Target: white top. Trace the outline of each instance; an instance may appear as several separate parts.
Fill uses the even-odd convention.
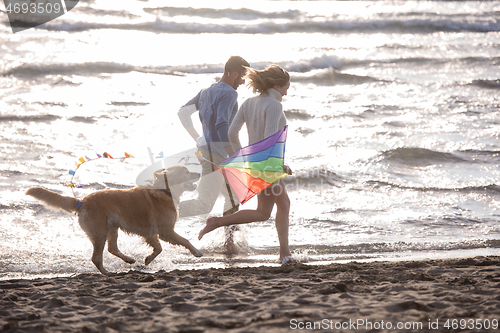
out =
[[[241,106],[234,118],[229,128],[228,136],[234,150],[241,148],[241,144],[239,140],[238,134],[244,123],[246,123],[250,145],[262,140],[276,133],[286,125],[286,118],[281,104],[282,96],[277,90],[271,88],[258,96],[252,97],[246,100]]]

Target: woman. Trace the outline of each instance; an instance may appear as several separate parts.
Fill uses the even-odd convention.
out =
[[[290,75],[278,65],[272,65],[263,70],[254,70],[249,68],[246,77],[249,81],[248,85],[252,87],[254,93],[260,93],[259,95],[248,99],[241,106],[229,128],[229,139],[235,150],[241,148],[238,134],[243,124],[246,123],[250,145],[276,133],[286,125],[286,120],[281,103],[282,97],[286,95],[290,84]],[[199,240],[207,233],[222,226],[227,226],[235,224],[241,224],[269,220],[275,202],[277,206],[276,225],[280,246],[280,262],[285,263],[291,259],[291,255],[288,243],[290,201],[283,181],[280,180],[267,188],[258,195],[258,206],[256,210],[242,210],[230,215],[219,217],[214,217],[207,219],[206,225],[199,235]],[[285,172],[291,174],[291,169],[285,166]]]

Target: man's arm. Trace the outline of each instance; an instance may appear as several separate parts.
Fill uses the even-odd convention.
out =
[[[184,127],[187,131],[192,137],[195,141],[199,136],[199,135],[195,128],[191,119],[191,115],[195,112],[197,111],[196,106],[193,104],[185,106],[184,106],[179,109],[178,115]]]
[[[191,119],[192,114],[198,110],[197,104],[198,105],[201,92],[192,99],[185,105],[179,109],[178,114],[180,120],[184,127],[191,136],[196,141],[199,136],[200,136],[194,127],[193,123]]]

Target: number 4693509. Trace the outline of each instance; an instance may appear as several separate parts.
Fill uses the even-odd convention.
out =
[[[499,326],[498,320],[494,319],[490,320],[491,319],[449,319],[444,323],[444,328],[451,329],[490,329],[497,329]]]
[[[12,13],[17,14],[21,13],[26,14],[44,14],[59,13],[62,9],[60,4],[58,3],[53,4],[48,2],[42,3],[38,3],[16,2],[14,3],[10,2],[6,8],[7,13],[11,14]]]

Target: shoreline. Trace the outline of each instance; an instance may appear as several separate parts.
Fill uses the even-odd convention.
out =
[[[336,263],[325,265],[306,265],[298,263],[277,267],[265,266],[241,268],[215,268],[149,273],[131,271],[108,277],[98,274],[82,274],[70,277],[0,280],[0,332],[162,332],[216,332],[226,329],[236,332],[287,332],[301,330],[350,332],[359,331],[396,332],[398,324],[406,325],[417,324],[404,332],[431,332],[450,331],[445,326],[447,321],[450,329],[464,324],[465,331],[477,332],[479,323],[489,323],[491,332],[500,319],[500,256],[483,256],[470,258]]]
[[[374,257],[373,253],[361,254],[337,254],[330,258],[323,256],[316,258],[306,253],[294,251],[293,256],[296,262],[314,266],[324,266],[332,264],[347,264],[353,262],[365,263],[376,262],[388,262],[411,261],[434,260],[463,259],[477,257],[496,256],[500,257],[500,248],[478,248],[476,249],[466,249],[439,251],[403,252],[383,252]],[[179,270],[183,271],[213,269],[242,268],[253,268],[262,266],[271,267],[281,266],[273,252],[272,259],[264,258],[259,255],[237,255],[233,257],[227,257],[222,251],[212,253],[204,253],[204,256],[193,261],[189,253],[187,262],[180,260],[165,263],[168,267],[161,268],[164,262],[160,256],[158,263],[155,259],[154,265],[144,266],[140,261],[143,257],[136,257],[137,263],[133,265],[116,265],[112,267],[112,261],[106,262],[111,272],[121,274],[131,271],[136,271],[151,274],[161,271]],[[0,282],[19,279],[28,280],[73,277],[82,274],[98,274],[97,270],[90,260],[82,259],[87,266],[83,269],[74,269],[79,266],[65,267],[64,271],[54,272],[24,272],[20,271],[0,273]],[[120,264],[121,262],[105,252],[109,257],[104,260],[114,260]],[[280,249],[276,247],[276,252]]]

